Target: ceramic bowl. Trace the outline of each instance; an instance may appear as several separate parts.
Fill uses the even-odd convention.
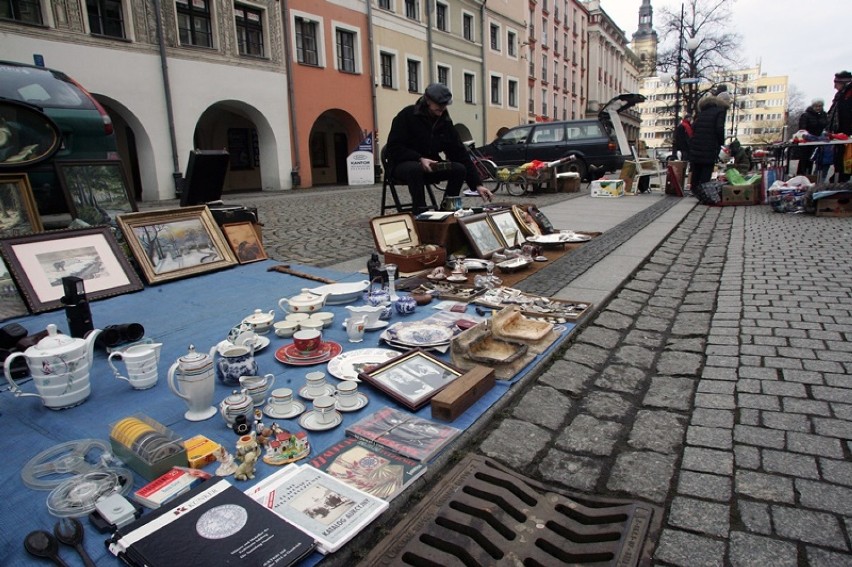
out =
[[[285,320],[290,321],[300,322],[306,319],[310,316],[308,313],[291,313],[285,316]]]
[[[300,329],[307,330],[321,330],[325,327],[325,323],[322,319],[317,319],[310,317],[299,323]]]
[[[330,312],[316,312],[309,317],[310,320],[318,320],[323,322],[324,329],[330,327],[334,319],[334,313]]]
[[[283,338],[287,338],[292,337],[295,332],[300,329],[300,323],[297,321],[286,320],[282,321],[274,322],[273,326],[276,336]]]

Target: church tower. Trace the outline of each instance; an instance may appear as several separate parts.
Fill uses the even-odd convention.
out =
[[[656,72],[657,49],[658,43],[657,33],[653,28],[653,11],[650,0],[643,0],[639,12],[639,26],[637,32],[632,35],[632,50],[640,59],[640,78],[654,76]]]

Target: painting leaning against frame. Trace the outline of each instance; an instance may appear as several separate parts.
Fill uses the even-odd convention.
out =
[[[43,227],[38,212],[31,187],[27,175],[22,173],[14,174],[0,174],[0,238],[43,232]]]

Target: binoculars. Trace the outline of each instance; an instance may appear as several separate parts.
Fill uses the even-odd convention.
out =
[[[124,343],[130,343],[138,341],[144,337],[145,331],[144,327],[138,323],[129,323],[125,324],[116,324],[105,327],[95,341],[97,345],[107,348],[111,348]]]

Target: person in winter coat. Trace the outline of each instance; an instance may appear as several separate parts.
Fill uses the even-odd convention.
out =
[[[828,121],[827,130],[832,133],[840,133],[852,135],[852,74],[848,71],[843,71],[835,74],[834,79],[834,86],[837,91],[834,97],[827,116]],[[849,181],[851,172],[844,169],[844,161],[845,149],[849,146],[835,148],[835,170],[838,174],[838,182],[844,182]]]
[[[745,175],[752,168],[751,159],[747,150],[743,147],[738,139],[734,139],[729,145],[728,148],[733,159],[733,165],[741,174]]]
[[[385,150],[391,175],[407,185],[412,198],[413,214],[417,215],[427,209],[425,197],[425,184],[440,181],[447,181],[445,195],[449,197],[458,196],[465,181],[485,201],[491,201],[492,193],[482,185],[481,179],[447,112],[447,107],[452,101],[452,94],[446,86],[440,83],[434,83],[429,85],[415,104],[403,108],[393,119]],[[441,161],[440,152],[445,155],[447,161]]]
[[[811,104],[800,116],[798,126],[799,130],[804,130],[815,136],[820,136],[826,128],[828,121],[826,112],[824,110],[824,101],[821,99],[814,99]],[[806,175],[811,173],[813,163],[811,157],[813,153],[812,148],[809,147],[805,148],[798,148],[796,154],[799,160],[797,171],[797,175]]]
[[[699,101],[697,116],[693,123],[693,136],[690,142],[690,151],[691,183],[694,188],[711,180],[714,167],[725,139],[725,123],[728,109],[733,98],[726,90],[716,95],[707,95]]]
[[[685,161],[689,161],[689,147],[690,141],[693,135],[692,119],[691,115],[686,114],[675,129],[673,137],[673,159]],[[677,156],[680,152],[680,157]]]

